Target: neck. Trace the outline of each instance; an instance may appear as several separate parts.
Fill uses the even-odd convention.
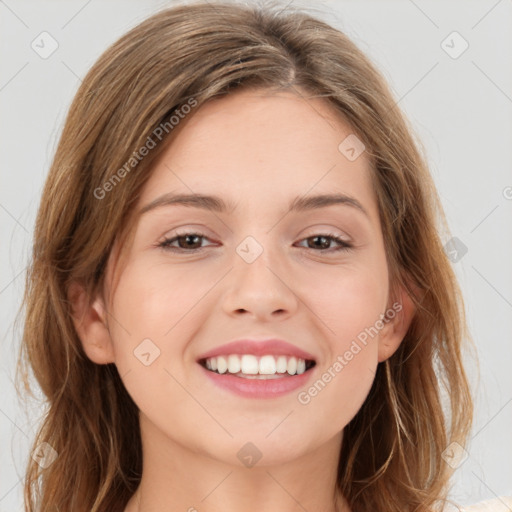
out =
[[[163,510],[173,511],[202,512],[248,512],[264,510],[268,512],[317,512],[350,512],[347,502],[337,489],[336,480],[342,433],[329,440],[314,451],[286,461],[274,461],[264,464],[265,456],[252,467],[231,463],[232,459],[221,461],[199,450],[191,450],[187,447],[170,439],[144,418],[141,413],[141,431],[144,457],[142,478],[139,487],[128,503],[125,512],[155,512]]]

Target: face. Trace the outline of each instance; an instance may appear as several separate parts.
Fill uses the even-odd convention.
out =
[[[393,331],[393,321],[382,322],[382,316],[393,309],[388,287],[388,271],[376,200],[371,184],[369,163],[364,152],[354,160],[338,147],[353,131],[320,99],[303,99],[293,93],[245,90],[205,104],[189,118],[157,162],[136,207],[141,210],[130,246],[123,248],[123,266],[113,289],[112,256],[108,264],[106,286],[109,334],[103,352],[87,353],[99,362],[114,361],[126,388],[140,410],[141,422],[164,438],[213,458],[240,465],[237,453],[248,441],[255,444],[268,464],[293,460],[341,436],[344,427],[360,409],[372,385],[377,364],[395,351],[404,333]],[[197,360],[207,353],[237,339],[259,341],[275,337],[312,356],[315,366],[300,375],[261,380],[213,374]],[[154,200],[189,194],[217,197],[218,202],[186,203]],[[310,197],[337,194],[346,198],[340,202],[304,201]],[[241,381],[249,387],[227,384],[227,379]],[[289,356],[288,349],[280,349],[282,355]],[[290,208],[298,198],[300,207]]]

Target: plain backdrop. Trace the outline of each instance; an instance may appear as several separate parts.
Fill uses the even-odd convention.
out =
[[[464,293],[470,330],[477,346],[480,363],[480,380],[471,358],[467,363],[476,402],[475,426],[466,449],[469,455],[456,472],[450,497],[463,505],[502,495],[512,495],[512,68],[512,3],[507,0],[476,1],[360,0],[293,2],[347,33],[389,80],[399,106],[412,123],[427,152],[430,167],[442,199],[452,235],[458,239],[459,260],[453,263]],[[109,44],[149,15],[174,3],[169,1],[101,1],[97,0],[25,1],[0,0],[1,43],[0,90],[1,124],[0,140],[1,172],[0,203],[1,240],[0,287],[1,340],[0,377],[0,512],[22,511],[22,475],[41,409],[34,406],[31,417],[26,416],[16,396],[13,382],[21,330],[12,325],[23,293],[25,270],[30,252],[33,226],[41,193],[68,106],[84,74]],[[33,48],[44,36],[46,52],[58,45],[49,57]]]

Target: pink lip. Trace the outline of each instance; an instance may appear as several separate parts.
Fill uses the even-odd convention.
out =
[[[248,398],[276,398],[304,386],[315,369],[314,367],[309,369],[300,375],[286,376],[273,379],[248,379],[230,374],[220,374],[211,371],[201,365],[202,371],[206,372],[206,376],[215,384],[222,388],[241,396]],[[316,361],[313,355],[283,340],[278,339],[256,340],[244,339],[231,342],[211,350],[201,355],[198,359],[198,364],[206,359],[218,356],[251,354],[256,356],[271,355],[281,355],[292,356],[309,361]]]
[[[314,367],[299,375],[281,377],[276,379],[247,379],[228,374],[219,374],[202,367],[200,368],[214,384],[237,395],[247,398],[277,398],[305,386],[307,382],[311,377],[316,368]]]
[[[315,357],[311,354],[302,350],[291,344],[282,340],[277,339],[255,340],[244,339],[231,342],[211,350],[203,354],[198,358],[198,362],[205,359],[213,357],[234,354],[242,355],[245,354],[251,354],[256,356],[271,355],[281,355],[294,356],[306,360],[311,360],[315,361]]]

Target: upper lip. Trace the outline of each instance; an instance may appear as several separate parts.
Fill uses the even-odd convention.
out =
[[[297,347],[290,343],[280,339],[275,338],[263,340],[245,339],[236,340],[210,350],[199,356],[198,361],[218,356],[226,356],[232,354],[236,354],[240,355],[247,354],[252,354],[256,356],[271,355],[279,355],[294,356],[301,359],[315,361],[315,357],[311,354]]]

